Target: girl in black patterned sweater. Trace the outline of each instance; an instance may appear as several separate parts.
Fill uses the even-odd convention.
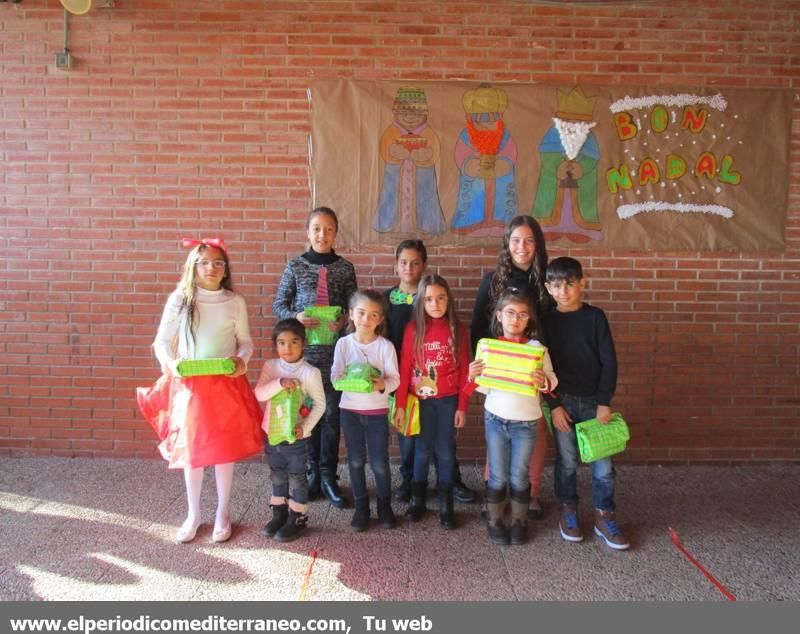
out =
[[[324,305],[341,307],[341,317],[327,326],[338,335],[346,323],[350,296],[357,288],[356,274],[352,263],[335,253],[333,247],[338,229],[338,219],[334,211],[327,207],[318,207],[311,211],[306,223],[310,247],[308,251],[288,261],[281,278],[273,304],[273,312],[278,319],[297,318],[308,329],[319,327],[320,321],[304,314],[309,307]],[[315,427],[310,440],[309,455],[309,499],[315,499],[322,492],[337,508],[346,508],[347,502],[337,484],[337,469],[340,438],[339,393],[334,391],[330,381],[330,376],[335,340],[329,345],[308,345],[305,351],[305,359],[322,373],[327,407],[319,425]]]

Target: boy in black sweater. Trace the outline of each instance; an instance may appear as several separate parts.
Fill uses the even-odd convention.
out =
[[[545,285],[558,307],[546,315],[543,321],[554,370],[559,379],[558,396],[550,401],[556,448],[556,459],[554,476],[555,494],[562,506],[559,528],[563,540],[579,543],[583,538],[577,516],[577,469],[579,457],[575,429],[576,423],[595,418],[606,424],[611,417],[610,403],[616,387],[617,365],[614,345],[607,318],[602,310],[583,302],[586,283],[580,262],[570,257],[559,257],[550,262],[547,269]],[[617,525],[615,518],[615,471],[611,457],[606,457],[591,463],[593,504],[595,511],[594,532],[612,548],[620,551],[629,548],[629,542]]]

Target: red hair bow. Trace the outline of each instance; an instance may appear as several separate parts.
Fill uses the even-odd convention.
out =
[[[215,247],[227,252],[225,245],[224,240],[220,238],[212,238],[198,239],[183,238],[181,241],[181,246],[187,248],[194,247],[198,245],[202,245],[208,247]]]

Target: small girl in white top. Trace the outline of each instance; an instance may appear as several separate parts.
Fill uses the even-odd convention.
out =
[[[291,542],[303,532],[307,523],[308,483],[306,477],[308,438],[325,411],[325,395],[320,371],[303,359],[306,338],[304,325],[295,318],[280,320],[275,326],[272,339],[278,358],[266,361],[254,391],[259,401],[267,401],[262,427],[267,437],[265,449],[268,458],[272,488],[270,503],[273,512],[271,521],[263,528],[264,534],[281,542]],[[292,431],[287,433],[280,424],[283,418],[298,421]],[[291,396],[294,391],[300,397],[293,400],[276,398]],[[312,401],[310,409],[305,403],[305,396]],[[284,411],[291,407],[297,407],[297,411]]]
[[[487,486],[488,533],[493,544],[526,544],[528,528],[528,507],[530,500],[530,485],[529,472],[531,455],[536,441],[537,422],[543,417],[540,392],[532,396],[491,388],[478,387],[477,390],[487,395],[485,402],[485,430],[489,475]],[[537,328],[536,313],[528,296],[512,288],[501,293],[495,306],[491,327],[492,335],[502,340],[537,346],[543,346],[536,338]],[[550,391],[558,384],[549,354],[545,349],[542,369],[533,370],[533,381],[541,393]],[[512,521],[510,530],[505,526],[503,517],[507,501],[506,488],[510,481]],[[485,362],[476,359],[469,365],[469,377],[471,382],[485,370]]]
[[[183,240],[183,246],[193,246],[187,257],[181,279],[167,301],[153,346],[155,354],[167,379],[168,391],[163,392],[159,415],[170,417],[159,448],[171,468],[183,469],[187,493],[188,515],[176,536],[178,542],[193,541],[200,524],[200,499],[204,467],[214,465],[218,502],[212,540],[221,543],[230,538],[232,530],[229,509],[234,467],[234,463],[259,453],[263,445],[260,427],[261,410],[245,375],[248,361],[253,352],[245,300],[233,291],[229,259],[222,239]],[[177,370],[180,360],[188,359],[198,360],[224,358],[233,362],[235,370],[227,375],[180,377]],[[146,405],[140,392],[140,407],[144,414]]]
[[[397,524],[391,505],[391,479],[388,450],[389,438],[389,394],[398,388],[400,382],[395,347],[384,335],[386,328],[385,317],[386,311],[384,295],[374,290],[357,290],[351,297],[349,306],[350,334],[338,340],[335,348],[330,380],[335,384],[346,374],[347,367],[355,363],[366,363],[380,373],[372,379],[372,391],[367,393],[343,391],[340,403],[341,423],[347,449],[349,471],[355,503],[355,511],[351,523],[353,530],[360,532],[367,530],[370,513],[365,470],[367,455],[376,482],[378,523],[382,528],[392,528]]]

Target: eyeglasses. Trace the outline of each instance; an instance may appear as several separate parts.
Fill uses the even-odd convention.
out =
[[[225,268],[226,264],[225,260],[209,260],[201,259],[196,261],[196,265],[202,268],[206,268],[211,266],[215,269],[221,269]]]
[[[530,313],[526,312],[517,312],[511,309],[505,309],[501,312],[506,318],[511,320],[516,319],[527,321],[530,317]]]

